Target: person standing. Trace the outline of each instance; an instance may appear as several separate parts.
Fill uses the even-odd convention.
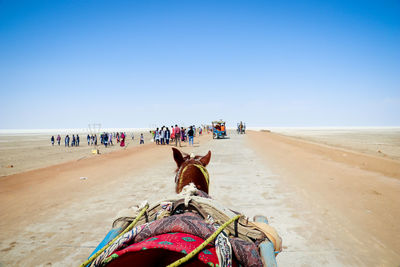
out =
[[[144,144],[144,138],[143,133],[141,133],[140,140],[140,144]]]
[[[79,146],[80,140],[79,136],[77,133],[76,142],[76,146]]]
[[[68,146],[69,148],[69,135],[66,135],[65,140],[65,147],[67,147]]]
[[[190,126],[190,128],[188,132],[189,146],[191,145],[193,146],[194,133],[193,126]]]
[[[152,142],[155,142],[155,131],[150,130],[149,133],[151,134],[151,138]]]
[[[176,147],[179,141],[179,145],[181,148],[181,138],[180,133],[181,133],[180,129],[176,124],[175,126],[175,130],[174,128],[175,134],[175,145]]]
[[[120,141],[120,146],[123,147],[125,146],[125,134],[122,132],[120,136],[121,140]]]
[[[181,141],[184,142],[186,141],[186,128],[185,130],[182,126],[180,129],[181,139]]]
[[[107,148],[108,142],[108,134],[106,133],[104,133],[103,139],[103,143],[105,147],[106,148]]]
[[[108,136],[108,141],[109,145],[113,145],[112,138],[113,137],[112,133],[109,133]]]
[[[155,134],[154,138],[157,145],[160,143],[160,135],[159,128],[157,128],[155,132]]]
[[[60,147],[61,137],[59,134],[57,137],[57,142]]]
[[[87,135],[87,139],[88,147],[90,144],[90,139],[91,139],[89,134]]]
[[[165,129],[164,131],[165,126],[162,127],[160,132],[162,133],[160,133],[161,143],[163,145],[165,145]]]
[[[52,147],[53,145],[54,147],[54,143],[55,139],[53,135],[51,138]]]
[[[165,136],[165,141],[167,145],[169,145],[170,135],[170,131],[168,127],[166,127]]]
[[[172,125],[171,127],[171,137],[170,135],[171,142],[173,142],[175,137],[175,129]]]

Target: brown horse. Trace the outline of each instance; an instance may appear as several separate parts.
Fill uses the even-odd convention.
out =
[[[180,193],[182,191],[183,187],[192,183],[196,186],[196,188],[208,194],[209,190],[209,176],[208,172],[205,167],[207,166],[210,161],[211,155],[211,150],[204,156],[193,156],[182,152],[176,148],[172,148],[173,152],[174,159],[177,165],[176,175],[175,179],[176,187],[176,193]]]
[[[166,201],[162,201],[145,212],[145,207],[137,218],[138,214],[123,216],[114,221],[113,228],[92,254],[96,255],[92,266],[136,266],[165,266],[182,259],[189,251],[197,250],[185,266],[208,266],[212,264],[223,266],[262,266],[263,264],[260,253],[268,249],[268,254],[272,261],[266,266],[276,266],[275,255],[273,246],[264,244],[270,236],[254,228],[260,227],[244,218],[236,218],[240,221],[226,231],[217,235],[214,243],[209,243],[205,248],[201,248],[201,244],[214,235],[222,222],[226,222],[230,218],[234,218],[238,213],[225,208],[221,209],[220,205],[213,206],[215,202],[208,196],[209,182],[209,176],[206,167],[210,161],[211,155],[210,151],[204,156],[195,156],[184,153],[172,147],[174,159],[177,165],[176,182],[176,192],[181,194],[175,199],[170,199]],[[126,219],[139,218],[144,215],[139,225],[124,234],[114,242],[109,242],[119,234],[132,223]],[[183,189],[183,187],[192,183],[199,189],[191,192],[193,186]],[[201,198],[207,198],[202,202]],[[98,251],[104,247],[104,251]],[[280,248],[280,243],[276,247]],[[85,262],[82,266],[87,266]],[[97,255],[93,253],[101,253]]]

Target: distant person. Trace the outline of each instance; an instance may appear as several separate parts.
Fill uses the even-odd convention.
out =
[[[89,134],[87,136],[87,140],[88,145],[89,147],[90,143],[91,138]]]
[[[163,146],[165,143],[165,129],[164,131],[165,126],[163,126],[160,131],[160,141]]]
[[[109,145],[113,145],[112,138],[113,137],[112,133],[109,133],[108,136],[108,141]]]
[[[57,142],[60,147],[61,137],[59,134],[57,137]]]
[[[157,145],[160,144],[160,132],[158,127],[155,132],[154,138],[155,140],[155,142]]]
[[[98,134],[95,134],[94,137],[94,145],[97,146],[97,140],[98,142],[97,135]]]
[[[106,148],[107,148],[108,142],[108,134],[104,133],[103,138],[103,143],[105,147]]]
[[[79,136],[77,133],[76,142],[76,146],[79,146],[80,140]]]
[[[177,146],[178,145],[178,141],[179,142],[179,146],[181,146],[181,134],[180,136],[181,131],[177,124],[176,124],[174,129],[175,133],[175,146]]]
[[[192,145],[193,147],[194,132],[193,128],[191,125],[190,128],[188,132],[189,146]]]
[[[173,142],[175,138],[175,129],[172,125],[171,127],[171,137],[170,135],[171,142]]]
[[[155,130],[150,130],[149,132],[151,135],[151,142],[155,142]]]
[[[74,134],[72,138],[71,146],[75,146],[76,139]]]
[[[53,135],[51,138],[52,147],[53,145],[54,147],[54,143],[55,139]]]
[[[166,127],[165,136],[165,141],[167,145],[169,145],[170,135],[170,131],[168,127]]]
[[[69,148],[69,141],[70,143],[69,137],[70,139],[69,135],[66,135],[65,140],[65,147],[67,147],[68,146]]]
[[[141,133],[140,140],[140,144],[144,144],[144,138],[143,133]]]
[[[121,140],[120,141],[120,146],[123,147],[125,146],[125,134],[122,132],[120,136]]]
[[[185,142],[186,140],[186,128],[185,130],[182,126],[180,129],[181,141]]]

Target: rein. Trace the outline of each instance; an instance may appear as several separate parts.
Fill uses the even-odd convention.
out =
[[[207,184],[207,188],[209,185],[209,174],[207,170],[203,165],[194,163],[193,164],[189,164],[182,169],[181,167],[177,173],[176,177],[176,181],[178,184],[178,186],[181,186],[183,182],[183,180],[182,178],[184,173],[189,166],[194,166],[198,168],[200,170],[204,177]]]

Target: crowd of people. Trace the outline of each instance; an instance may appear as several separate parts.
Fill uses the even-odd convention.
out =
[[[170,145],[175,144],[175,146],[181,146],[181,142],[188,142],[189,146],[194,146],[194,137],[197,135],[202,135],[204,131],[208,130],[207,128],[191,126],[187,128],[176,125],[169,127],[163,126],[150,131],[154,143],[158,145]],[[100,144],[106,147],[110,146],[114,146],[115,143],[122,147],[126,147],[126,142],[127,134],[124,132],[104,132],[98,135],[96,134],[87,134],[87,146],[98,146],[98,139],[100,140]],[[80,138],[78,134],[73,134],[71,138],[70,134],[64,137],[64,141],[65,147],[78,147],[80,144]],[[57,143],[59,147],[61,144],[61,136],[57,134],[57,137],[51,135],[51,143],[53,146]],[[143,133],[141,133],[139,139],[139,144],[141,145],[145,143],[145,139]],[[134,133],[131,133],[131,138],[133,142],[135,140]]]
[[[70,147],[68,146],[75,147],[76,147],[80,145],[80,138],[78,134],[75,136],[76,135],[72,135],[72,138],[68,135],[65,136],[64,141],[65,147]],[[59,134],[55,140],[55,138],[53,135],[51,138],[51,142],[54,147],[54,145],[56,140],[59,147],[61,144],[61,137]]]
[[[152,134],[153,141],[158,145],[167,145],[175,143],[175,146],[181,146],[181,142],[188,142],[190,147],[194,145],[194,138],[196,134],[203,135],[203,128],[199,127],[197,128],[193,125],[187,128],[183,127],[180,127],[177,125],[169,127],[163,126],[152,131],[149,132]]]
[[[122,147],[126,147],[125,146],[126,133],[122,132],[112,133],[105,132],[100,135],[100,140],[101,144],[105,146],[107,149],[107,146],[114,146],[113,139],[115,139],[117,143],[118,144]],[[95,141],[95,146],[97,143],[97,139],[96,135],[92,136],[94,135],[90,136],[89,133],[87,137],[88,144],[92,145],[94,144],[90,141],[94,139]]]
[[[115,139],[117,143],[118,144],[122,147],[126,146],[125,145],[126,133],[122,132],[120,132],[112,133],[104,132],[99,135],[100,143],[106,147],[108,146],[112,146],[114,145],[113,140]],[[80,145],[80,138],[78,134],[73,134],[71,138],[71,136],[67,134],[64,139],[65,148],[66,147],[76,147]],[[98,138],[97,134],[88,134],[86,138],[87,138],[87,145],[90,146],[97,146],[98,144]],[[60,135],[57,135],[56,139],[55,136],[51,136],[51,143],[54,147],[56,141],[59,147],[61,144],[61,139],[62,139]],[[141,139],[140,144],[144,143],[144,138],[143,141]],[[133,139],[133,133],[132,135],[132,141]]]

